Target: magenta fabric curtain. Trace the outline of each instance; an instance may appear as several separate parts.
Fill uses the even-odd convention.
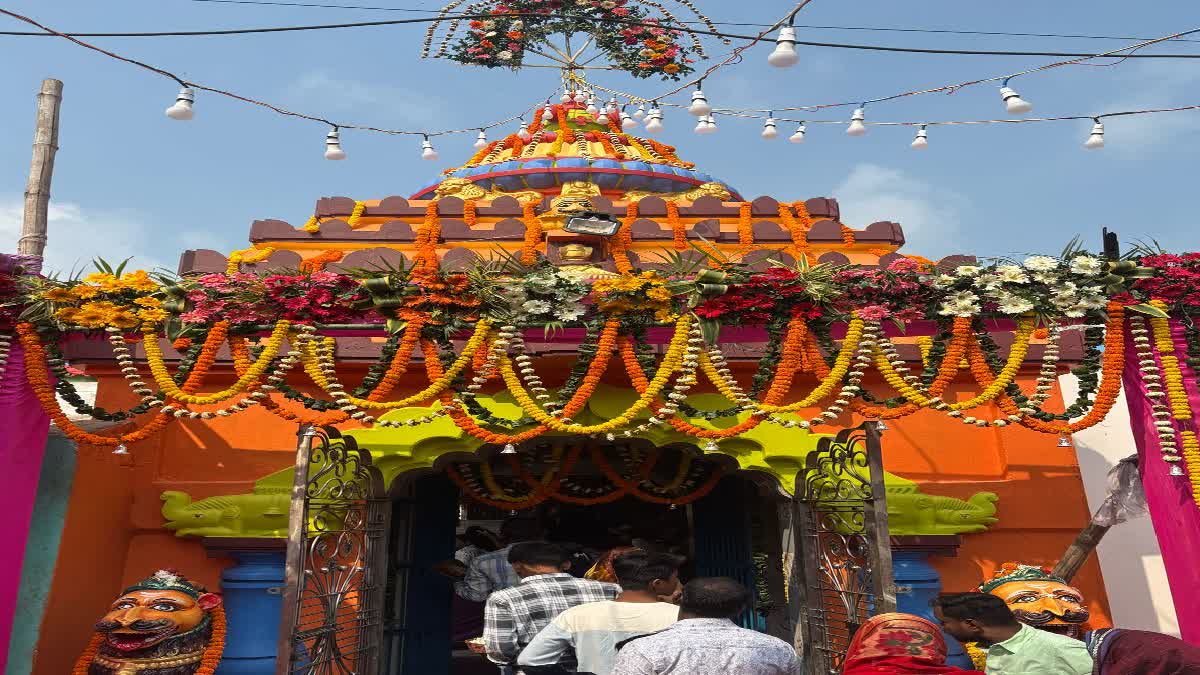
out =
[[[1160,547],[1174,602],[1182,638],[1191,644],[1200,644],[1200,603],[1195,600],[1200,585],[1200,509],[1193,499],[1187,476],[1169,476],[1169,463],[1164,461],[1153,421],[1151,404],[1142,381],[1132,339],[1127,339],[1124,384],[1132,429],[1137,447],[1149,511]],[[1200,410],[1200,395],[1195,378],[1196,374],[1182,364],[1185,356],[1180,348],[1182,327],[1172,320],[1177,355],[1184,370],[1184,379],[1193,412]]]
[[[0,511],[0,560],[0,670],[4,667],[7,656],[23,560],[50,422],[28,384],[24,372],[23,352],[19,344],[14,342],[0,384],[0,493],[3,497]]]

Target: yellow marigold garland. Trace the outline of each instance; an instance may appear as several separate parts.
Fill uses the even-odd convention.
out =
[[[249,264],[261,262],[267,259],[275,250],[273,247],[267,247],[261,248],[249,247],[251,248],[233,251],[229,256],[225,274],[235,274],[239,272],[240,268],[240,264],[245,263]]]
[[[1180,421],[1193,419],[1190,402],[1183,381],[1183,372],[1179,361],[1171,331],[1170,320],[1166,318],[1154,317],[1149,319],[1156,350],[1158,352],[1168,403],[1172,417]],[[1192,489],[1193,500],[1200,506],[1200,440],[1195,431],[1189,428],[1181,428],[1178,432],[1184,464],[1187,468],[1187,476]],[[1160,300],[1155,300],[1150,303],[1161,310],[1166,310],[1168,305]]]
[[[366,203],[362,201],[356,201],[351,213],[347,221],[347,223],[352,229],[357,227],[359,224],[366,207]]]
[[[1024,361],[1029,348],[1031,335],[1035,326],[1035,321],[1033,317],[1024,317],[1019,322],[1014,334],[1014,341],[1010,349],[1008,358],[1001,371],[992,382],[988,385],[976,396],[968,400],[949,404],[949,409],[953,411],[959,411],[973,408],[992,400],[1006,389],[1014,380]]]
[[[580,434],[605,433],[619,430],[628,425],[656,399],[680,365],[683,353],[687,347],[691,321],[691,315],[684,315],[677,320],[673,336],[653,379],[649,383],[646,389],[632,405],[619,415],[605,422],[594,425],[585,425],[566,422],[544,411],[525,388],[513,367],[512,360],[506,355],[501,356],[499,363],[500,372],[510,392],[526,414],[545,426],[560,432]]]
[[[307,232],[314,233],[319,232],[320,226],[320,220],[315,214],[307,220],[302,229]]]
[[[830,371],[809,394],[802,399],[789,404],[781,405],[756,404],[756,409],[769,413],[788,413],[812,406],[829,396],[846,375],[863,334],[864,322],[861,318],[855,317],[849,322],[842,346]]]
[[[285,320],[278,321],[260,356],[233,385],[224,390],[206,395],[197,395],[186,393],[176,385],[167,369],[158,343],[156,326],[148,323],[144,325],[142,330],[144,337],[143,343],[149,368],[153,377],[163,393],[172,398],[183,403],[203,405],[217,403],[241,394],[260,379],[271,362],[277,357],[287,334],[290,323]]]
[[[474,354],[484,343],[492,325],[486,320],[480,320],[476,325],[475,330],[460,354],[444,373],[423,390],[403,399],[385,402],[359,398],[346,394],[343,387],[337,381],[336,377],[329,377],[321,370],[314,340],[306,340],[302,350],[302,361],[305,371],[318,386],[336,399],[342,407],[353,406],[358,408],[380,410],[392,410],[422,403],[436,396],[450,387],[452,383],[465,368],[473,362]]]

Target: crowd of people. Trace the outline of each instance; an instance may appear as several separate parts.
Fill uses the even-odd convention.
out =
[[[464,602],[483,603],[482,639],[476,646],[505,675],[798,675],[804,670],[794,646],[777,638],[738,626],[734,621],[751,603],[751,590],[730,578],[696,578],[683,585],[679,577],[684,558],[653,547],[618,546],[599,556],[580,575],[579,558],[568,546],[543,540],[540,531],[528,521],[513,520],[503,525],[499,542],[474,534],[459,559],[469,558],[459,573],[455,591]],[[842,675],[932,675],[950,673],[985,675],[1200,675],[1200,649],[1168,636],[1146,632],[1105,629],[1088,633],[1084,641],[1021,623],[1004,600],[992,594],[977,592],[941,596],[934,601],[933,612],[940,625],[915,615],[892,613],[872,617],[856,632],[845,658]],[[946,664],[947,650],[943,632],[986,651],[986,670],[965,671]]]

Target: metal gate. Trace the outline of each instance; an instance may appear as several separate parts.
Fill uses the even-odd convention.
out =
[[[792,525],[798,554],[790,583],[794,616],[798,617],[796,640],[809,675],[840,674],[849,643],[857,629],[869,616],[895,610],[895,594],[887,520],[879,430],[873,421],[856,428],[844,430],[835,437],[821,439],[818,449],[811,453],[797,478]]]
[[[284,602],[277,675],[373,675],[378,672],[381,650],[389,506],[381,472],[373,466],[369,451],[358,448],[353,438],[341,436],[336,429],[304,426],[300,429],[291,502]]]

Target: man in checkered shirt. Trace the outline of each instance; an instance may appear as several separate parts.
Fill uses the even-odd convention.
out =
[[[556,544],[544,542],[525,542],[512,545],[508,554],[508,561],[521,580],[519,585],[492,593],[485,607],[484,640],[488,658],[501,665],[502,672],[508,672],[522,649],[559,614],[569,608],[586,603],[614,599],[620,591],[618,585],[576,578],[565,572],[569,567],[570,556],[566,549]],[[560,664],[573,671],[572,664]]]

